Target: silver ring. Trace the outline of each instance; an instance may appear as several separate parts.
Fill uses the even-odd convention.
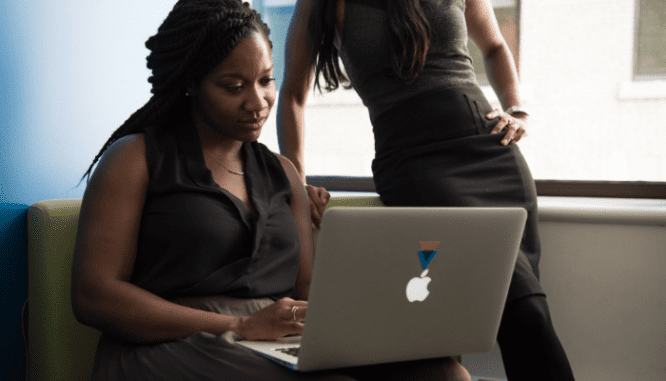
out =
[[[293,317],[293,321],[295,322],[297,321],[296,316],[296,311],[298,307],[294,306],[292,308]]]

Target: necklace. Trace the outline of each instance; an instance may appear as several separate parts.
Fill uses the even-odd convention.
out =
[[[235,171],[231,170],[224,166],[223,166],[225,170],[229,172],[230,173],[237,175],[241,175],[241,176],[245,174],[245,172],[241,171]]]

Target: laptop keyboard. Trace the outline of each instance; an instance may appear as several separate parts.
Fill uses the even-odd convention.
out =
[[[300,347],[290,347],[286,348],[282,348],[276,349],[275,350],[286,354],[291,355],[295,357],[298,357],[298,352]]]

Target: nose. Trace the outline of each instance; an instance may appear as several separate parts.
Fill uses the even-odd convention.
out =
[[[272,84],[268,86],[262,86],[261,84],[257,84],[252,87],[251,91],[247,91],[247,97],[244,103],[244,108],[248,111],[255,113],[261,112],[267,109],[270,111],[275,101],[276,95],[275,86]]]

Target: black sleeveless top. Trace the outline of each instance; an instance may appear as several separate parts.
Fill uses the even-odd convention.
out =
[[[465,15],[465,0],[429,0],[421,1],[424,13],[430,25],[432,34],[424,68],[413,83],[405,83],[393,74],[391,63],[391,43],[389,29],[389,16],[385,0],[346,0],[344,19],[344,25],[339,48],[344,66],[354,88],[369,111],[370,117],[373,122],[382,114],[404,101],[429,92],[453,88],[470,87],[478,87],[471,57],[467,48],[468,37]]]
[[[277,157],[262,144],[257,142],[242,144],[241,157],[245,164],[245,178],[250,199],[255,211],[255,216],[240,199],[217,185],[205,163],[198,134],[194,126],[189,123],[179,128],[149,128],[145,133],[146,156],[149,172],[149,183],[141,222],[136,259],[131,279],[132,283],[165,298],[190,296],[223,295],[244,298],[267,297],[275,299],[291,295],[294,287],[300,253],[300,242],[297,227],[289,205],[292,195],[289,181]]]

